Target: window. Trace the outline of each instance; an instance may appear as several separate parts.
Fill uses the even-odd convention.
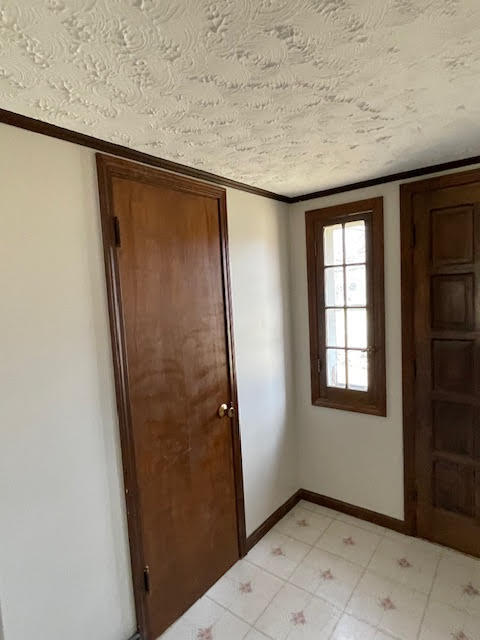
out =
[[[375,198],[306,212],[306,217],[311,363],[312,403],[316,405],[386,416],[384,312],[383,198]]]

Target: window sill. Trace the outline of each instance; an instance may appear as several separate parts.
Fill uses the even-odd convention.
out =
[[[351,404],[333,401],[325,398],[319,398],[313,399],[312,397],[312,405],[314,406],[334,409],[379,416],[380,417],[387,417],[386,408],[385,406],[379,406],[370,404],[360,405],[356,401],[355,405]]]

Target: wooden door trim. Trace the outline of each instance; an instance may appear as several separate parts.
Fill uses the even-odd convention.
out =
[[[226,192],[223,188],[129,161],[98,153],[96,156],[107,293],[117,407],[121,445],[133,586],[138,628],[141,634],[148,634],[148,624],[143,569],[145,562],[141,531],[141,518],[134,452],[132,425],[128,389],[128,367],[118,264],[116,250],[112,183],[115,178],[126,179],[209,197],[217,200],[219,209],[223,291],[226,323],[225,327],[231,397],[237,410],[232,421],[234,474],[236,499],[237,531],[239,557],[243,557],[247,551],[242,464],[233,334],[233,321],[231,295],[226,198]]]
[[[417,534],[417,497],[416,474],[416,446],[415,368],[414,299],[414,270],[413,266],[415,239],[412,198],[415,194],[441,188],[455,187],[480,181],[480,168],[407,183],[400,185],[400,217],[401,251],[402,345],[402,382],[403,416],[404,470],[404,499],[405,519],[408,531],[412,535]]]

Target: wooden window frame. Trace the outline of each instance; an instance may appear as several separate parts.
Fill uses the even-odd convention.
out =
[[[384,294],[383,197],[377,197],[305,212],[310,340],[311,398],[313,405],[382,416],[386,416],[385,318]],[[327,226],[350,222],[356,220],[365,220],[366,244],[368,355],[369,359],[367,392],[326,386],[326,340],[325,311],[323,229]]]

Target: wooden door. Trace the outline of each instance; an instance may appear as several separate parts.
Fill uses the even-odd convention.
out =
[[[415,242],[413,258],[414,282],[414,343],[416,367],[415,392],[417,507],[417,535],[480,556],[480,175],[468,173],[466,178],[450,176],[427,183],[427,188],[411,195]]]
[[[132,565],[140,629],[149,640],[155,639],[239,559],[245,539],[238,424],[235,416],[218,416],[219,405],[226,404],[233,414],[236,403],[229,310],[225,194],[222,189],[105,156],[98,156],[103,230],[111,309],[112,329],[132,554]]]

